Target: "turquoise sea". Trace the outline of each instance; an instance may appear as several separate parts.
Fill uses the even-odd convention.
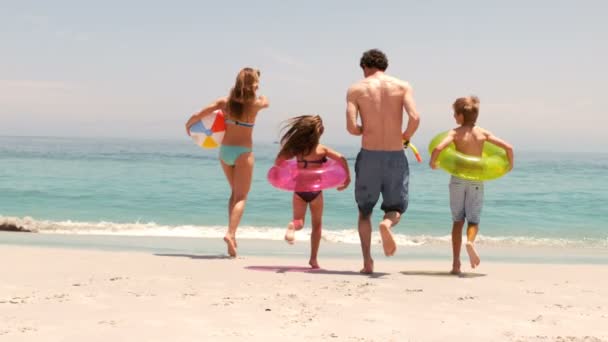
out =
[[[227,222],[227,202],[229,189],[217,160],[217,150],[204,150],[197,147],[189,140],[142,140],[99,138],[0,137],[0,222],[14,223],[41,233],[54,234],[125,235],[193,238],[200,237],[218,238],[223,236]],[[503,178],[487,183],[479,239],[480,245],[581,248],[606,252],[608,246],[608,154],[516,151],[516,165],[514,171]],[[419,165],[409,153],[411,175],[409,208],[402,222],[396,229],[398,244],[405,246],[425,246],[448,245],[451,225],[448,198],[449,175],[442,171],[428,169],[428,154],[421,152],[425,161]],[[291,193],[274,189],[265,179],[278,148],[277,144],[259,144],[254,147],[256,159],[254,178],[244,217],[238,232],[238,238],[265,240],[282,240],[286,223],[291,219]],[[339,244],[358,244],[356,227],[357,212],[352,186],[343,192],[325,191],[324,241]],[[358,146],[331,146],[347,156],[352,170]],[[309,231],[306,227],[297,238],[305,240]],[[381,215],[379,209],[374,214],[376,220]]]

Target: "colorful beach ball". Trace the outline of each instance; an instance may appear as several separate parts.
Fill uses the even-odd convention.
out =
[[[221,110],[217,110],[204,118],[190,127],[190,135],[196,144],[203,148],[216,148],[221,144],[225,131],[225,119],[224,114]]]

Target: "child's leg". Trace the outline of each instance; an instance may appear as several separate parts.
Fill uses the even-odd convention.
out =
[[[460,259],[460,255],[462,242],[462,232],[464,224],[464,221],[453,221],[452,236],[453,262],[451,273],[454,274],[461,274],[460,266],[461,267]]]
[[[474,243],[475,241],[476,236],[478,232],[478,224],[470,223],[468,223],[467,232],[467,243]]]
[[[483,204],[484,186],[483,182],[470,182],[467,186],[466,193],[465,206],[467,221],[468,221],[466,249],[469,256],[472,269],[476,267],[480,264],[480,258],[475,248],[474,244],[477,233],[480,220],[480,216]]]
[[[311,267],[315,269],[320,267],[318,263],[317,258],[319,248],[322,234],[322,217],[324,204],[323,193],[321,193],[310,203],[311,219],[312,224],[311,241],[311,251],[309,263]]]
[[[453,264],[451,274],[460,274],[460,255],[462,240],[462,231],[465,219],[465,199],[466,181],[456,177],[452,176],[449,184],[450,206],[453,224],[452,233]]]
[[[466,248],[470,259],[471,267],[473,268],[477,267],[480,263],[480,258],[475,248],[474,244],[476,236],[478,232],[478,224],[469,223],[467,229],[467,239]]]
[[[285,239],[288,243],[293,244],[295,237],[295,230],[299,230],[303,227],[305,214],[306,213],[307,203],[294,193],[292,202],[293,208],[293,220],[288,224],[287,231],[285,235]]]

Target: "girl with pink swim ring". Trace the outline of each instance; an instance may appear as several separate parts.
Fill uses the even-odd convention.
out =
[[[322,227],[323,199],[322,190],[314,191],[298,191],[302,190],[310,190],[311,183],[316,183],[308,176],[313,175],[318,170],[319,183],[323,184],[322,178],[324,165],[329,159],[340,164],[345,171],[346,177],[336,190],[341,191],[347,188],[350,182],[350,173],[347,161],[341,154],[319,143],[320,138],[324,130],[323,123],[320,116],[305,115],[289,119],[283,129],[285,132],[281,138],[281,148],[275,161],[275,166],[269,173],[269,180],[276,186],[277,177],[273,175],[273,169],[287,168],[288,159],[295,158],[297,165],[297,171],[301,170],[304,181],[299,181],[297,174],[295,183],[288,187],[294,186],[293,205],[293,219],[288,225],[284,240],[293,245],[295,231],[303,228],[306,208],[310,206],[312,226],[311,241],[311,253],[309,263],[312,268],[319,268],[317,257],[320,244]]]

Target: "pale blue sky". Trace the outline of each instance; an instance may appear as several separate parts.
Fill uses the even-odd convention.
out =
[[[475,94],[481,98],[480,124],[523,149],[601,150],[608,142],[603,133],[608,125],[603,95],[608,74],[608,25],[605,19],[608,3],[604,1],[276,1],[66,1],[0,1],[0,135],[91,136],[124,136],[186,139],[183,126],[188,116],[216,97],[226,95],[240,67],[253,66],[262,69],[261,92],[269,97],[272,106],[259,115],[255,141],[276,141],[279,122],[293,115],[320,113],[326,121],[325,143],[359,143],[345,131],[345,92],[350,84],[363,76],[358,64],[362,52],[372,47],[384,50],[390,59],[388,73],[411,82],[422,121],[417,138],[418,145],[425,146],[434,134],[453,126],[450,106],[456,97]]]

